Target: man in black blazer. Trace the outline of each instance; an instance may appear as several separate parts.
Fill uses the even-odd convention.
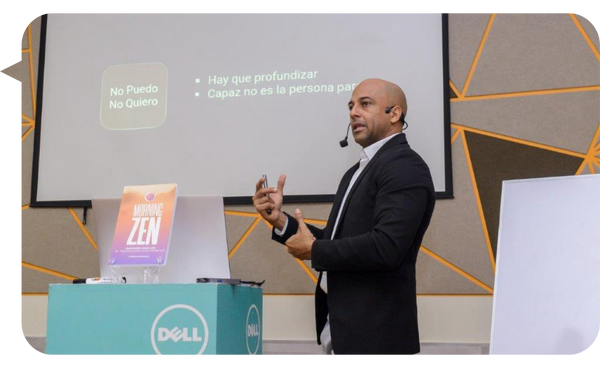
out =
[[[349,169],[341,180],[326,227],[322,230],[304,223],[301,211],[297,209],[294,217],[281,211],[285,174],[280,177],[277,188],[262,188],[263,178],[257,184],[253,202],[260,215],[274,226],[273,239],[286,245],[290,254],[302,260],[311,260],[313,269],[321,272],[315,294],[317,335],[318,341],[328,353],[343,354],[375,353],[392,354],[414,354],[420,351],[417,313],[415,267],[420,245],[431,218],[435,201],[435,191],[428,167],[419,155],[411,149],[402,131],[407,109],[406,99],[402,90],[393,83],[377,79],[368,79],[357,86],[348,105],[354,139],[363,149],[360,162]]]

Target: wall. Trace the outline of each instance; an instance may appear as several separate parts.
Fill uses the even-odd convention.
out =
[[[489,342],[501,184],[502,180],[551,176],[595,174],[600,172],[600,67],[598,32],[585,18],[570,14],[524,15],[455,14],[449,16],[452,142],[452,159],[455,199],[439,200],[418,260],[417,273],[421,335],[424,342]],[[33,149],[38,48],[40,22],[37,18],[25,31],[23,39],[23,61],[3,71],[22,82],[22,288],[24,333],[28,336],[44,336],[48,284],[69,282],[73,278],[99,275],[92,210],[88,211],[88,225],[82,225],[82,208],[29,208]],[[265,279],[265,340],[314,340],[312,294],[317,274],[310,269],[310,263],[296,261],[278,244],[271,242],[267,224],[258,218],[251,206],[228,206],[225,211],[232,277],[259,280]],[[301,205],[305,217],[315,224],[324,225],[330,208],[329,204]]]

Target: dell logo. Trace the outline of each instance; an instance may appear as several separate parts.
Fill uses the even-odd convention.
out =
[[[191,338],[188,334],[188,328],[181,329],[176,327],[171,330],[167,328],[162,327],[158,329],[158,341],[162,342],[166,341],[170,339],[175,342],[183,341],[184,342],[198,342],[202,341],[202,338],[198,336],[198,328],[193,328]]]
[[[256,305],[252,304],[249,308],[247,315],[246,324],[246,345],[248,353],[252,355],[257,354],[259,350],[261,343],[262,338],[261,333],[261,324],[259,311]]]
[[[255,337],[259,336],[259,328],[257,324],[252,324],[247,326],[247,337]]]
[[[191,306],[182,304],[176,304],[168,307],[161,311],[155,319],[150,332],[152,346],[156,354],[202,354],[205,350],[207,346],[209,338],[209,329],[206,320],[200,311]]]

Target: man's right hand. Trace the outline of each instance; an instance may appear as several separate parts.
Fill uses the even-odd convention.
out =
[[[283,193],[286,177],[284,174],[279,177],[277,188],[269,187],[271,188],[262,188],[265,179],[261,178],[256,185],[256,190],[254,196],[252,197],[253,203],[258,213],[268,222],[273,226],[282,231],[287,219],[281,210],[283,202]],[[267,210],[271,210],[271,214],[267,214]]]

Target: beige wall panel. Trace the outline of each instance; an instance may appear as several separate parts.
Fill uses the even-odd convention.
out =
[[[30,293],[48,293],[48,285],[53,284],[70,284],[71,281],[52,275],[25,267],[26,266],[19,266],[19,294]],[[40,288],[40,285],[44,285],[44,288]]]
[[[256,219],[251,217],[238,216],[232,215],[225,215],[228,248],[228,252],[232,250],[233,248],[242,237],[249,229],[252,224]]]
[[[230,260],[232,278],[240,278],[244,280],[266,281],[263,287],[264,293],[308,294],[314,292],[315,285],[310,277],[292,256],[288,254],[285,246],[271,240],[271,231],[262,220]]]
[[[19,206],[29,204],[31,196],[31,172],[33,161],[33,134],[29,134],[23,143],[19,143]],[[21,129],[29,129],[27,128],[19,128],[19,133],[21,133]]]
[[[449,56],[450,78],[461,93],[465,83],[472,64],[474,60],[489,20],[490,14],[449,14]]]
[[[586,153],[600,121],[600,91],[593,91],[547,95],[458,102],[451,103],[452,122],[458,124],[525,140],[582,153]]]
[[[575,16],[581,25],[581,26],[592,42],[596,51],[600,51],[600,31],[598,27],[598,21],[591,19],[589,15],[582,13],[574,12]]]
[[[81,277],[93,277],[99,275],[99,268],[97,258],[97,252],[79,227],[70,213],[66,208],[30,208],[22,211],[22,260],[28,263],[72,276]]]
[[[15,64],[1,71],[2,72],[22,82],[21,86],[22,98],[22,113],[29,117],[33,119],[33,113],[31,95],[31,90],[29,64],[29,57],[28,53],[22,53],[22,58],[21,62]]]
[[[459,136],[452,145],[452,155],[454,190],[455,199],[447,200],[437,200],[432,220],[423,240],[423,245],[441,257],[487,285],[493,287],[494,279],[490,257],[479,214],[475,195],[464,151],[462,137]]]
[[[522,15],[500,14],[496,17],[475,72],[467,96],[514,92],[586,86],[600,84],[600,69],[598,61],[573,21],[568,14],[538,14]]]
[[[22,46],[21,46],[23,50],[27,49],[29,46],[29,42],[28,31],[26,27],[24,31],[23,30],[22,42]]]
[[[417,294],[490,294],[487,291],[436,260],[422,251],[418,255],[416,268],[417,290]]]
[[[34,82],[36,83],[35,88],[37,92],[37,81],[38,65],[38,61],[40,57],[40,32],[42,24],[42,14],[38,13],[29,19],[29,23],[31,28],[31,43],[33,46],[33,74]]]

